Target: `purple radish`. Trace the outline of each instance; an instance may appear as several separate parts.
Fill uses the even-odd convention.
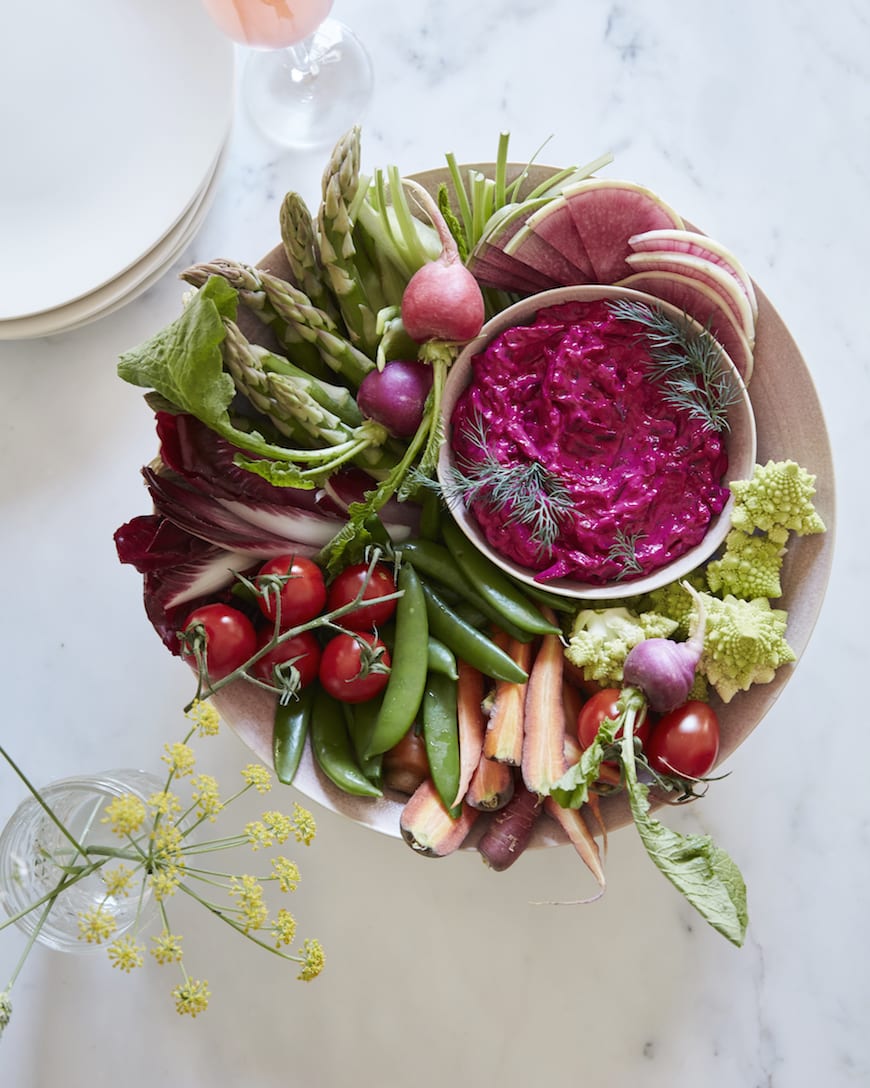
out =
[[[425,403],[433,382],[432,367],[420,361],[394,360],[385,365],[383,370],[373,369],[364,378],[357,393],[357,405],[364,416],[379,423],[396,437],[410,437],[415,433],[423,418]]]

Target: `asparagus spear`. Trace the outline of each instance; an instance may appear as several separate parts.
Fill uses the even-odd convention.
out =
[[[239,293],[240,298],[247,306],[249,298],[253,298],[261,309],[275,315],[299,341],[299,345],[307,345],[316,355],[317,360],[342,377],[354,388],[358,387],[364,376],[375,366],[374,362],[344,338],[332,318],[312,303],[306,294],[286,281],[268,272],[238,262],[221,260],[194,266],[182,274],[185,280],[198,286],[212,275],[222,275]],[[305,371],[310,370],[307,359],[302,359],[297,349],[294,358]]]
[[[283,247],[295,283],[309,298],[312,303],[328,314],[336,322],[341,319],[330,290],[324,281],[322,268],[319,259],[315,227],[309,208],[300,194],[292,191],[285,195],[280,209],[279,220]]]
[[[354,204],[364,195],[360,181],[360,127],[355,125],[336,144],[323,176],[321,205],[318,214],[320,258],[342,314],[351,342],[369,357],[374,358],[377,348],[377,316],[382,300],[372,302],[365,287],[358,262],[365,261],[364,255],[358,253],[353,238],[355,217]]]

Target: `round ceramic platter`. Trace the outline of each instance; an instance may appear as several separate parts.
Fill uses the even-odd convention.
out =
[[[211,175],[194,199],[192,204],[172,230],[136,263],[110,282],[83,297],[49,311],[23,318],[0,322],[0,340],[17,340],[37,338],[75,330],[95,320],[106,316],[130,302],[157,281],[196,235],[215,197],[222,169],[228,153],[225,146],[214,165]]]
[[[0,130],[4,135],[4,167],[0,174],[0,235],[3,239],[3,267],[0,273],[0,322],[52,310],[107,285],[143,258],[158,242],[176,229],[210,176],[230,129],[234,105],[234,56],[232,44],[214,27],[198,0],[92,0],[81,6],[64,0],[42,0],[37,4],[14,4],[6,12],[0,44]]]
[[[815,504],[828,529],[824,534],[792,539],[782,572],[784,594],[778,604],[789,611],[788,640],[798,659],[806,648],[821,607],[832,565],[835,531],[835,500],[832,455],[821,406],[809,371],[797,345],[773,306],[756,283],[759,311],[756,334],[755,367],[748,389],[757,425],[757,461],[792,459],[817,476]],[[374,800],[358,799],[338,791],[316,767],[307,749],[293,785],[308,799],[382,833],[399,838],[401,809],[406,799],[398,794]],[[274,696],[239,682],[219,694],[215,700],[223,718],[262,761],[272,765],[271,749]],[[719,764],[726,760],[760,723],[792,676],[796,665],[781,666],[774,681],[738,694],[727,706],[716,701],[722,732]],[[625,798],[618,795],[603,799],[601,809],[609,831],[632,822]],[[540,819],[531,845],[538,847],[562,844],[567,840],[551,819]],[[290,273],[280,246],[262,260],[261,265],[287,278]],[[449,184],[447,170],[435,170],[414,176],[434,194],[441,182]],[[540,166],[530,172],[530,184],[535,184],[553,170]],[[479,170],[493,177],[494,164],[484,163],[462,168]],[[475,843],[473,831],[467,845]]]

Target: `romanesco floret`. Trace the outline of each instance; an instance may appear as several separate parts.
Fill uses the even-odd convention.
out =
[[[672,633],[688,638],[696,613],[696,605],[690,592],[683,585],[686,581],[696,590],[703,592],[709,589],[703,567],[680,579],[654,590],[643,598],[644,607],[657,614],[665,616],[674,621],[676,625]]]
[[[762,597],[777,598],[783,595],[780,576],[785,550],[779,542],[762,533],[749,534],[739,529],[732,529],[725,538],[725,549],[722,555],[707,565],[706,576],[709,589],[720,597],[730,594],[745,600],[751,600]]]
[[[756,465],[750,480],[731,482],[730,487],[734,500],[731,526],[751,534],[756,528],[768,533],[771,539],[782,545],[786,543],[789,530],[801,535],[825,532],[825,525],[813,506],[816,477],[792,460],[775,462],[770,460],[764,466]]]
[[[581,668],[585,679],[598,681],[610,685],[620,685],[623,678],[623,663],[630,649],[645,639],[657,637],[666,638],[676,630],[677,623],[668,617],[652,612],[637,613],[626,607],[619,606],[600,609],[581,610],[574,619],[565,653],[569,661]]]
[[[769,682],[774,679],[775,671],[782,664],[796,660],[796,656],[785,638],[787,612],[772,608],[766,597],[747,601],[728,594],[722,599],[703,594],[707,615],[703,650],[698,668],[725,703],[729,702],[737,692],[748,690],[752,684]]]

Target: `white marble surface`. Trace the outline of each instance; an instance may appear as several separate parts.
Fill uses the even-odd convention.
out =
[[[811,644],[782,697],[700,806],[672,817],[674,827],[705,829],[738,860],[749,886],[751,922],[746,946],[739,952],[701,924],[647,860],[630,829],[610,842],[608,895],[592,907],[551,909],[529,905],[532,898],[585,894],[584,872],[563,849],[539,853],[498,877],[469,855],[426,863],[400,844],[318,811],[319,839],[302,858],[304,879],[294,904],[303,928],[321,937],[329,959],[322,978],[305,987],[281,964],[190,914],[181,918],[191,968],[208,977],[213,993],[208,1013],[194,1021],[177,1017],[168,992],[175,980],[153,963],[127,979],[100,957],[34,952],[14,991],[14,1018],[0,1045],[0,1082],[13,1088],[172,1083],[187,1085],[524,1085],[586,1080],[604,1085],[830,1088],[870,1084],[868,950],[868,794],[863,775],[866,701],[862,693],[868,581],[865,465],[870,461],[870,356],[866,328],[867,191],[870,180],[870,16],[859,0],[620,3],[567,0],[336,0],[335,13],[357,28],[372,52],[378,86],[362,135],[366,166],[397,162],[406,172],[439,164],[448,150],[467,160],[492,158],[499,130],[508,129],[518,158],[553,136],[543,158],[563,163],[615,152],[614,174],[642,181],[739,254],[791,328],[815,378],[830,428],[838,478],[838,551],[828,596]],[[0,344],[0,555],[2,559],[2,739],[38,782],[113,765],[155,765],[162,742],[175,737],[190,684],[187,670],[164,652],[141,613],[138,577],[114,559],[113,528],[144,509],[138,471],[155,447],[151,421],[136,392],[115,378],[115,357],[176,315],[182,290],[173,272],[127,308],[81,331],[37,341]],[[289,187],[315,200],[324,156],[283,154],[260,141],[240,114],[217,202],[179,265],[221,255],[254,261],[276,242],[276,203]],[[225,733],[211,750],[215,773],[229,779],[246,757],[237,739]],[[8,770],[0,767],[0,823],[21,795]],[[17,933],[0,933],[0,977],[21,945]]]

